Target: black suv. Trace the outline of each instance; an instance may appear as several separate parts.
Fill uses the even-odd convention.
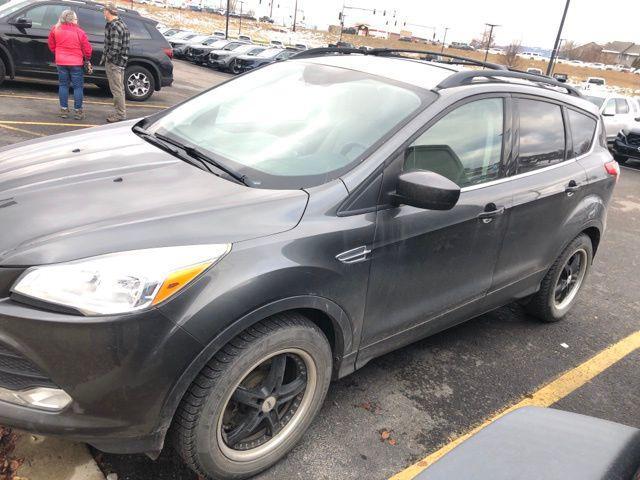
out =
[[[60,14],[66,9],[72,9],[77,13],[79,25],[84,29],[93,47],[92,61],[95,72],[92,76],[86,75],[86,81],[97,85],[106,90],[108,85],[104,66],[99,65],[103,50],[105,21],[101,4],[87,1],[47,0],[12,0],[0,7],[0,85],[6,77],[24,76],[39,78],[58,78],[53,54],[49,50],[47,42],[50,29],[57,21]],[[130,30],[130,57],[125,73],[125,90],[128,100],[143,101],[149,98],[154,92],[173,83],[173,66],[170,58],[172,54],[170,46],[155,26],[157,22],[143,17],[134,11],[119,8],[119,15]]]
[[[158,454],[168,438],[187,464],[206,478],[243,479],[272,465],[300,440],[320,408],[331,380],[348,375],[377,356],[517,300],[544,323],[561,320],[574,305],[605,230],[606,212],[620,171],[606,147],[603,126],[596,107],[565,83],[465,58],[485,70],[460,70],[458,65],[419,61],[391,51],[332,48],[307,51],[217,86],[180,105],[147,118],[26,142],[0,151],[0,424],[82,440],[108,452]]]

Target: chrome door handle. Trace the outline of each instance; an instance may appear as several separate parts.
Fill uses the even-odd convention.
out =
[[[496,217],[505,213],[505,207],[497,207],[495,204],[491,203],[485,206],[485,211],[476,216],[484,222],[482,223],[489,223]]]
[[[361,246],[338,254],[335,258],[343,263],[348,264],[352,264],[362,262],[368,260],[368,256],[371,252],[370,248],[366,246]]]
[[[565,194],[566,192],[567,196],[571,196],[580,189],[580,184],[573,180],[569,182],[569,183],[565,189]]]

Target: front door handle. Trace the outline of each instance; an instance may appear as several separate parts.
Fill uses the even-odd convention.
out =
[[[576,192],[579,190],[580,186],[581,185],[574,180],[571,180],[565,189],[565,194],[566,192],[567,196],[571,196]]]
[[[505,213],[505,207],[497,207],[494,203],[490,203],[485,206],[484,211],[478,215],[478,218],[482,220],[484,224],[485,223],[489,223],[496,217]]]

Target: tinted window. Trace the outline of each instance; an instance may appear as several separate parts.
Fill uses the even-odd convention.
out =
[[[591,146],[597,124],[596,120],[585,115],[572,110],[568,110],[568,115],[573,141],[573,156],[579,156],[588,152]]]
[[[449,113],[418,138],[406,151],[404,170],[418,169],[434,171],[450,179],[462,187],[490,181],[499,178],[502,149],[503,123],[503,100],[499,98],[480,100],[466,104]]]
[[[522,173],[555,164],[564,160],[565,150],[565,135],[561,109],[559,105],[528,99],[517,99],[516,101],[520,116],[519,139],[519,150],[518,173]]]
[[[129,30],[131,39],[150,39],[151,35],[145,27],[144,23],[130,18],[122,18],[123,21],[127,26]]]
[[[104,35],[106,21],[102,12],[85,9],[80,9],[78,22],[80,27],[89,35]]]
[[[59,16],[67,7],[60,5],[42,5],[28,10],[20,15],[20,17],[25,17],[32,22],[32,28],[38,28],[49,29],[58,22]]]
[[[629,113],[629,106],[626,100],[621,98],[617,98],[616,100],[615,98],[616,108],[616,114],[625,114]]]

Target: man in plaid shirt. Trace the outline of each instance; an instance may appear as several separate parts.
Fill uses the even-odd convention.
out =
[[[111,115],[107,118],[107,122],[116,122],[126,119],[126,114],[124,84],[124,72],[127,64],[129,52],[129,40],[130,36],[128,28],[118,16],[117,8],[114,2],[107,2],[104,8],[104,15],[107,22],[105,28],[105,32],[104,49],[101,64],[105,64],[108,81],[114,100],[115,113]]]

